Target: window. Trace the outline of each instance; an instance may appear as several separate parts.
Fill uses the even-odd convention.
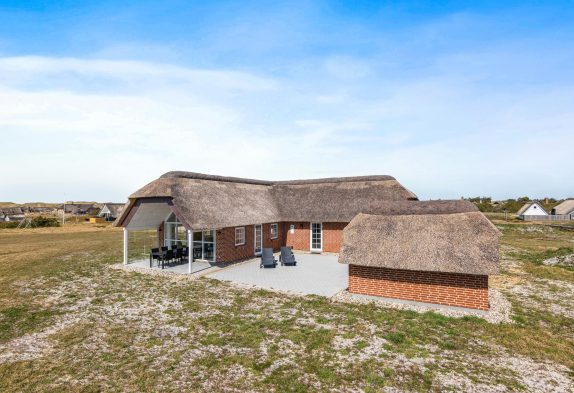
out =
[[[170,248],[174,246],[182,247],[187,245],[187,231],[181,223],[174,214],[171,214],[166,221],[164,225],[164,245]]]
[[[245,243],[245,228],[243,227],[239,227],[235,228],[235,245],[237,246],[246,244]]]
[[[270,235],[271,239],[275,239],[278,238],[278,224],[276,223],[274,223],[270,225]]]
[[[215,249],[216,243],[215,234],[215,230],[208,230],[204,231],[193,231],[193,260],[199,259],[206,260],[210,262],[215,262]]]

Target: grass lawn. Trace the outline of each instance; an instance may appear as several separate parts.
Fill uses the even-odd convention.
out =
[[[574,233],[545,225],[495,221],[503,234],[501,241],[501,276],[492,277],[491,285],[504,293],[513,305],[513,324],[493,325],[474,317],[455,319],[430,312],[424,314],[369,305],[335,303],[321,296],[290,296],[262,290],[247,290],[207,278],[191,281],[126,272],[106,267],[121,260],[122,230],[78,224],[62,228],[0,230],[0,391],[191,391],[367,391],[574,391],[574,269],[542,265],[541,261],[554,255],[574,251]]]

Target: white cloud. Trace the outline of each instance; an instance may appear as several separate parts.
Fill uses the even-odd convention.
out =
[[[296,76],[288,80],[229,70],[195,69],[153,62],[28,56],[0,59],[0,131],[3,143],[0,167],[4,183],[0,199],[21,201],[77,199],[122,200],[139,187],[168,170],[186,170],[227,175],[273,179],[370,174],[392,174],[421,197],[444,198],[483,194],[498,196],[543,195],[566,196],[567,159],[572,140],[574,90],[567,86],[542,88],[530,94],[500,89],[484,89],[479,82],[459,76],[438,75],[414,78],[405,83],[373,74],[363,84],[354,79],[345,84],[345,76],[372,73],[370,67],[361,71],[361,63],[337,63],[334,75],[325,75],[317,82]],[[523,181],[523,172],[549,181],[548,185]],[[552,154],[545,154],[540,145],[553,145]],[[329,81],[336,80],[339,85],[332,87]]]

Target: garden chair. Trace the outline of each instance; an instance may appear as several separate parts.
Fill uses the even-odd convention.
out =
[[[291,248],[289,247],[281,247],[281,251],[279,259],[281,263],[281,265],[290,266],[296,266],[297,262],[295,259],[294,255]]]
[[[261,257],[260,268],[275,268],[277,265],[277,261],[274,257],[272,248],[263,248]]]

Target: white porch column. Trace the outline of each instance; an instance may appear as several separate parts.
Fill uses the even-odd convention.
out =
[[[128,229],[124,227],[123,230],[123,264],[126,265],[128,264]]]
[[[188,229],[187,233],[188,253],[188,273],[191,274],[192,272],[193,249],[192,238],[192,231]]]

